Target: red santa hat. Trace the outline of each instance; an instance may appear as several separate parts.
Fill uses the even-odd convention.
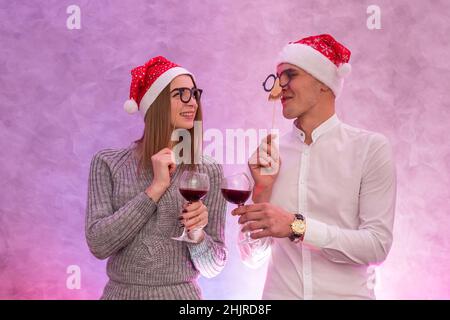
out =
[[[144,117],[151,105],[162,91],[173,79],[179,75],[185,74],[193,76],[189,71],[161,56],[158,56],[151,59],[143,65],[135,68],[131,71],[132,78],[131,82],[129,99],[124,104],[124,110],[131,114],[140,111],[141,115]]]
[[[284,63],[292,64],[304,70],[326,85],[332,90],[336,97],[338,97],[343,87],[344,79],[351,71],[351,66],[348,62],[351,54],[350,50],[338,42],[330,34],[321,34],[323,35],[312,36],[287,44],[282,50],[277,60],[277,65]]]

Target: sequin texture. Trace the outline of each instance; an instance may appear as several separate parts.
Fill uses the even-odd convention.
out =
[[[134,99],[138,105],[145,94],[155,81],[164,73],[168,70],[174,67],[178,67],[178,65],[170,61],[162,56],[158,56],[151,59],[143,65],[135,68],[131,70],[131,75],[132,77],[130,89],[130,99]]]
[[[338,67],[342,64],[350,62],[349,61],[351,53],[350,50],[335,40],[331,35],[327,34],[321,34],[323,35],[312,36],[290,43],[295,43],[307,45],[313,48],[318,51],[325,56],[331,61]]]

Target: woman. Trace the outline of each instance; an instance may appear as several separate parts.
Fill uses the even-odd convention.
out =
[[[125,149],[115,150],[109,149],[98,152],[93,158],[90,169],[86,229],[87,243],[92,253],[99,259],[108,259],[107,266],[108,281],[101,299],[201,299],[201,292],[196,280],[200,274],[208,278],[215,276],[223,269],[227,255],[224,239],[225,213],[226,203],[219,192],[223,169],[209,158],[201,157],[201,164],[176,164],[171,142],[171,135],[174,128],[189,130],[192,138],[191,159],[195,159],[200,143],[198,133],[194,136],[194,121],[202,121],[202,115],[200,102],[201,90],[196,87],[192,73],[161,56],[150,59],[145,65],[133,69],[129,100],[124,105],[126,111],[132,113],[138,111],[144,116],[145,125],[143,137]],[[188,205],[182,198],[174,181],[186,170],[195,170],[209,175],[210,189],[205,199]],[[192,242],[176,241],[170,238],[181,234],[183,224],[190,231],[188,235]]]

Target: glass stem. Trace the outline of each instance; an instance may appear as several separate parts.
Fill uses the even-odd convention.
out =
[[[244,236],[247,242],[250,242],[254,241],[251,237],[251,232],[245,232]],[[240,203],[239,205],[238,203],[238,208],[244,206],[244,203]],[[242,225],[241,230],[246,224],[248,223],[246,223]]]

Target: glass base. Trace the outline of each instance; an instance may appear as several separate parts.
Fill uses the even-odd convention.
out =
[[[182,235],[178,237],[171,237],[171,239],[178,241],[182,241],[190,243],[196,243],[196,241],[195,241],[190,238],[189,237],[187,231],[186,233],[186,228],[184,228],[183,231]]]

